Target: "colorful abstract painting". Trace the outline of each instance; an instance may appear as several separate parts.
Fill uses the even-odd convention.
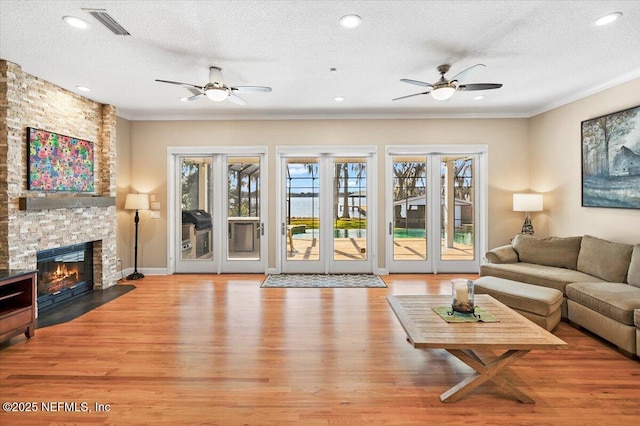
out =
[[[34,128],[27,128],[29,157],[28,181],[30,190],[55,191],[90,192],[94,191],[94,157],[93,144],[88,141]]]
[[[604,207],[640,209],[640,106],[632,108],[582,122],[582,205],[586,207]]]

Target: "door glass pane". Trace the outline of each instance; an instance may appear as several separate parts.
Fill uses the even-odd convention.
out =
[[[428,259],[427,244],[427,184],[426,161],[424,156],[395,156],[393,162],[393,221],[393,259],[413,261],[418,260],[424,260]]]
[[[182,214],[181,233],[181,260],[197,260],[202,259],[209,260],[213,258],[212,247],[212,200],[210,196],[212,185],[212,161],[210,157],[183,157],[180,161],[180,202]]]
[[[441,159],[441,192],[441,260],[474,260],[475,237],[474,210],[474,185],[475,181],[473,173],[474,169],[473,158],[469,157],[450,157]]]
[[[261,182],[260,175],[260,157],[227,157],[227,194],[228,247],[227,253],[228,259],[248,259],[255,260],[260,258],[260,186]]]
[[[319,163],[317,158],[287,158],[286,163],[286,207],[286,232],[287,260],[296,261],[316,261],[320,259],[319,235],[320,227],[319,217],[320,209],[319,196],[320,190]]]
[[[334,246],[334,260],[367,260],[367,237],[366,233],[367,225],[366,219],[367,205],[367,197],[366,190],[367,186],[366,163],[366,158],[335,158],[333,164],[333,194]]]

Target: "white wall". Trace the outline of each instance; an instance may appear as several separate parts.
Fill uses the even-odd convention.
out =
[[[141,215],[139,263],[142,268],[165,268],[167,247],[166,198],[166,150],[167,146],[238,145],[268,146],[269,168],[275,169],[275,147],[282,145],[377,145],[379,152],[379,187],[384,188],[384,146],[390,145],[433,144],[487,144],[489,148],[489,247],[506,244],[520,230],[524,214],[512,212],[512,193],[533,191],[545,193],[545,212],[532,214],[537,236],[561,236],[589,234],[621,242],[640,243],[640,210],[592,208],[581,207],[581,172],[580,121],[640,105],[640,78],[534,117],[530,119],[436,119],[414,120],[339,120],[199,121],[136,121],[118,120],[118,208],[122,207],[125,193],[130,191],[153,193],[161,204],[161,219],[150,220],[146,211]],[[118,236],[119,251],[122,255],[125,268],[132,264],[132,227],[129,213],[120,211],[117,224],[126,232]],[[270,245],[269,268],[275,265],[274,240]],[[270,216],[275,218],[275,197],[270,197]],[[268,188],[275,188],[275,173],[270,173]],[[380,198],[379,217],[384,217],[384,198]],[[277,235],[273,222],[269,228],[270,235]],[[382,242],[378,258],[385,259]],[[378,267],[385,267],[382,259]]]
[[[167,204],[166,159],[168,146],[200,146],[204,145],[233,146],[266,146],[268,150],[268,170],[275,170],[275,147],[287,145],[374,145],[378,147],[379,188],[384,188],[384,149],[386,145],[451,144],[485,144],[489,146],[489,198],[490,212],[489,247],[507,243],[521,229],[522,215],[511,211],[511,193],[529,189],[529,170],[528,119],[432,119],[427,120],[305,120],[229,121],[130,121],[131,155],[130,187],[132,191],[153,193],[161,204],[161,219],[149,219],[147,212],[141,215],[140,231],[139,264],[142,268],[166,268],[167,236],[166,210]],[[269,217],[275,218],[275,173],[271,172],[267,185],[270,190]],[[275,267],[275,239],[270,240],[268,267]],[[381,240],[379,250],[379,267],[384,267],[384,246]],[[378,217],[384,218],[384,197],[380,194]],[[276,224],[272,222],[268,226],[269,235],[278,235]],[[384,235],[382,220],[378,233]]]
[[[563,236],[588,234],[620,242],[640,244],[640,210],[584,207],[581,206],[581,122],[593,118],[640,105],[640,78],[630,81],[534,117],[530,119],[530,153],[531,187],[533,191],[544,193],[545,212],[534,214],[534,226],[541,235],[554,235]]]

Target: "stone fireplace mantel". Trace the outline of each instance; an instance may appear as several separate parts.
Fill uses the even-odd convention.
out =
[[[96,207],[106,207],[115,206],[115,197],[93,196],[79,196],[74,197],[19,197],[19,210],[34,210],[57,209],[77,208]]]

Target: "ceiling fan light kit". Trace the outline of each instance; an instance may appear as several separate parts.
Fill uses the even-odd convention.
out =
[[[229,90],[221,87],[214,87],[206,88],[205,86],[204,94],[211,100],[215,102],[220,102],[226,100],[229,96]]]
[[[455,85],[449,85],[440,87],[433,89],[430,93],[433,98],[440,101],[447,100],[452,97],[456,90]]]
[[[456,91],[473,91],[497,89],[503,86],[502,84],[492,83],[470,84],[458,84],[461,76],[476,67],[485,67],[485,64],[477,64],[470,67],[457,74],[449,80],[444,76],[450,69],[450,64],[444,64],[436,67],[441,76],[439,80],[433,84],[417,80],[405,79],[401,79],[402,82],[428,88],[428,91],[413,94],[392,99],[393,101],[421,95],[425,95],[429,94],[435,99],[441,101],[450,99]]]
[[[248,103],[233,92],[255,93],[262,92],[272,92],[271,87],[261,86],[227,86],[224,82],[221,68],[213,66],[209,67],[209,82],[202,86],[189,83],[183,83],[174,81],[155,79],[156,82],[164,83],[182,86],[191,92],[192,96],[188,97],[181,97],[180,100],[189,102],[201,98],[205,96],[212,101],[219,102],[226,100],[239,105],[245,105]]]

